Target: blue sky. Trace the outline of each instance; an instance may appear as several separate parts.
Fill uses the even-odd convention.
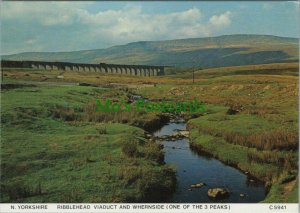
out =
[[[299,37],[299,2],[234,2],[2,2],[1,13],[1,54],[10,54],[22,52],[55,51],[67,51],[105,48],[116,45],[143,40],[164,40],[236,34],[263,34],[290,37]]]

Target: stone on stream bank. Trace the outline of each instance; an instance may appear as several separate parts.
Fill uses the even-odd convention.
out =
[[[207,194],[208,194],[209,197],[216,199],[223,199],[229,197],[229,191],[223,188],[211,188],[213,189],[209,189]]]
[[[177,133],[170,135],[156,136],[155,139],[158,140],[174,141],[189,137],[189,131],[183,130],[179,130],[178,133]]]
[[[189,131],[185,130],[179,130],[179,134],[183,136],[184,137],[189,137]]]
[[[206,185],[205,183],[199,183],[197,184],[193,184],[192,183],[191,188],[200,188]]]

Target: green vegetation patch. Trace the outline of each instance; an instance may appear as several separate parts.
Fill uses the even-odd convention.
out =
[[[72,116],[80,115],[87,104],[98,97],[107,94],[107,89],[90,87],[68,86],[39,86],[31,88],[19,88],[2,92],[2,123],[1,164],[1,202],[144,202],[149,201],[158,202],[163,200],[171,193],[175,186],[175,173],[173,169],[163,164],[163,153],[158,145],[145,139],[143,129],[125,124],[115,123],[87,122],[81,119],[68,121],[67,117],[58,117],[53,114],[57,108],[58,115],[73,111]],[[128,146],[132,147],[128,151],[123,148]],[[58,110],[67,110],[64,113]]]

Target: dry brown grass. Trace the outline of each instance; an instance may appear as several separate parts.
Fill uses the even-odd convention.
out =
[[[256,133],[248,135],[244,135],[240,133],[231,131],[225,131],[221,132],[216,130],[215,128],[205,127],[201,127],[197,126],[198,130],[203,133],[218,137],[222,137],[225,140],[230,143],[237,144],[243,146],[252,148],[256,148],[260,150],[294,150],[298,148],[298,134],[287,130],[283,129],[270,130],[265,132],[260,133]]]
[[[221,135],[226,141],[244,146],[250,147],[254,147],[261,150],[271,150],[275,149],[284,150],[292,150],[297,149],[298,145],[298,135],[295,133],[282,129],[278,129],[276,130],[272,130],[265,132],[257,134],[245,135],[247,136],[234,132],[225,132]]]
[[[172,84],[181,84],[192,83],[191,79],[178,79],[171,77],[162,76],[150,77],[136,76],[116,74],[106,74],[98,72],[90,72],[60,71],[36,71],[20,69],[3,69],[6,78],[17,80],[35,81],[50,82],[68,82],[77,83],[84,82],[96,85],[112,85],[129,86],[142,86],[149,85],[153,86],[157,84],[163,84],[167,83]],[[56,77],[60,75],[64,77],[63,79],[59,79]],[[199,83],[202,80],[198,80]]]
[[[197,76],[212,75],[216,75],[220,74],[225,75],[237,73],[244,71],[262,72],[263,71],[269,72],[271,73],[275,71],[294,71],[299,69],[299,64],[295,62],[296,63],[278,63],[266,64],[252,65],[236,66],[226,67],[214,68],[204,69],[197,72],[196,73]]]
[[[274,164],[283,169],[287,171],[298,168],[298,165],[296,160],[297,156],[294,153],[290,152],[282,153],[284,152],[274,151],[259,151],[251,149],[249,149],[247,155],[249,161],[264,164],[262,163]]]

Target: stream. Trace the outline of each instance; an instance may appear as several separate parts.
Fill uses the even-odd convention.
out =
[[[266,190],[263,183],[252,178],[237,169],[224,164],[218,160],[197,153],[190,149],[188,138],[184,138],[173,141],[167,141],[165,140],[160,142],[164,146],[163,150],[165,153],[165,160],[166,164],[173,165],[175,166],[177,173],[177,187],[175,192],[168,202],[187,203],[209,203],[214,202],[237,203],[256,203],[262,201],[266,195]],[[155,136],[171,135],[177,133],[178,129],[182,130],[186,130],[186,123],[183,121],[175,123],[171,121],[153,134]],[[217,187],[225,188],[230,191],[230,196],[222,200],[213,200],[207,196],[208,189]],[[204,183],[206,184],[200,188],[191,188],[191,184]]]

